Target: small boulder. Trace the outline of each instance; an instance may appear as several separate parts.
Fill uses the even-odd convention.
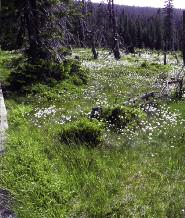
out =
[[[100,107],[96,107],[92,108],[92,110],[90,114],[90,118],[93,119],[97,119],[98,121],[101,117],[102,113],[102,108]]]

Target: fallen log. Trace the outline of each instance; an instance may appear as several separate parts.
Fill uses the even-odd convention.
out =
[[[150,98],[153,98],[154,99],[158,97],[159,93],[157,92],[149,92],[151,93],[146,93],[143,95],[127,100],[129,101],[124,102],[124,105],[133,105],[142,100],[142,101],[146,101],[146,102],[152,99]]]

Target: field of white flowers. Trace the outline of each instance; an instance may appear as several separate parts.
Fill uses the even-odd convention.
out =
[[[101,144],[94,148],[88,147],[84,144],[66,144],[60,141],[58,137],[62,128],[65,130],[71,128],[82,132],[87,130],[78,128],[77,121],[88,122],[92,108],[100,108],[107,109],[125,106],[125,102],[149,92],[159,92],[166,79],[173,77],[179,71],[183,77],[182,60],[180,53],[168,55],[168,64],[164,67],[162,52],[142,50],[135,54],[126,55],[122,53],[121,61],[116,61],[107,50],[99,50],[99,60],[93,60],[90,49],[74,49],[72,58],[79,56],[83,68],[87,74],[88,80],[87,84],[76,86],[68,80],[50,87],[42,84],[37,84],[32,87],[34,91],[29,93],[26,97],[15,96],[6,100],[7,107],[9,112],[9,123],[8,140],[6,146],[7,154],[0,162],[2,169],[2,177],[0,185],[11,192],[15,200],[13,207],[19,217],[33,218],[44,217],[144,217],[184,217],[185,205],[185,190],[184,186],[185,176],[184,158],[185,144],[185,114],[184,99],[166,98],[158,100],[149,108],[145,107],[146,114],[140,107],[142,101],[132,109],[138,113],[138,123],[132,120],[131,125],[120,126],[115,130],[111,122],[99,120],[103,125]],[[2,68],[1,61],[6,54],[2,54],[0,60],[0,67]]]
[[[59,91],[51,97],[51,101],[45,102],[46,97],[45,95],[41,96],[38,94],[37,99],[39,99],[34,105],[33,124],[40,127],[49,120],[52,124],[57,124],[62,125],[71,121],[77,120],[81,117],[87,117],[93,107],[110,107],[114,105],[121,104],[130,99],[137,97],[142,94],[153,91],[160,91],[162,87],[157,82],[162,77],[166,78],[172,76],[177,72],[185,73],[182,70],[182,63],[177,64],[172,54],[168,56],[168,65],[166,66],[162,65],[163,60],[163,56],[161,53],[148,51],[144,51],[134,55],[124,55],[120,61],[116,61],[113,56],[107,51],[99,50],[99,60],[92,60],[90,50],[81,50],[77,49],[73,54],[74,57],[78,55],[82,61],[82,66],[89,71],[89,81],[88,85],[83,87],[79,90],[68,89]],[[149,143],[152,139],[152,135],[158,135],[170,127],[183,124],[184,121],[179,112],[170,110],[169,102],[163,101],[165,102],[160,102],[159,108],[153,108],[153,117],[142,121],[142,127],[138,127],[138,131],[132,131],[129,127],[121,130],[122,134],[115,140],[114,138],[112,143],[109,141],[108,144],[120,145],[121,146],[126,138],[131,139],[135,136],[134,140],[137,140],[138,134],[142,133],[143,134],[148,135]],[[108,136],[109,129],[104,135]],[[106,140],[111,140],[112,136],[111,136]],[[46,104],[47,106],[41,107]]]

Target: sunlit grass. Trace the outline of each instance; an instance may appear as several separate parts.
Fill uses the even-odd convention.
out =
[[[170,73],[173,65],[164,66],[159,63],[157,51],[150,54],[133,55],[123,56],[120,62],[113,60],[106,51],[100,50],[100,60],[94,61],[91,57],[90,50],[76,49],[73,53],[80,56],[84,67],[89,68],[88,85],[74,86],[69,81],[60,83],[53,87],[48,87],[44,85],[37,85],[33,87],[34,93],[22,98],[17,97],[15,101],[9,98],[6,102],[9,113],[9,123],[8,140],[6,146],[7,151],[5,156],[0,159],[1,174],[0,187],[10,190],[15,200],[13,206],[19,218],[58,217],[162,217],[184,217],[185,190],[184,186],[185,174],[184,159],[185,141],[184,120],[185,114],[183,101],[163,105],[159,104],[156,116],[147,118],[135,129],[125,129],[118,132],[106,128],[103,136],[104,140],[102,145],[92,149],[83,145],[66,145],[60,142],[58,133],[65,124],[87,117],[92,108],[96,106],[107,107],[122,105],[124,101],[146,92],[157,90],[152,85],[161,73]],[[3,72],[2,77],[6,78],[9,72],[1,60],[11,57],[7,52],[0,56],[0,67]]]

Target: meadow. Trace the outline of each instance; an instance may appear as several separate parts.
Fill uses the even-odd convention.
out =
[[[0,187],[11,192],[13,200],[12,206],[18,217],[23,218],[43,218],[84,217],[110,218],[115,217],[167,217],[171,218],[185,217],[185,160],[184,156],[185,148],[185,114],[184,99],[162,100],[158,102],[153,116],[149,116],[138,107],[124,107],[124,102],[131,98],[137,97],[144,93],[160,90],[161,86],[156,82],[171,75],[175,72],[181,71],[182,59],[178,52],[179,64],[171,53],[168,57],[168,65],[163,66],[163,56],[161,52],[143,50],[134,55],[132,54],[127,55],[123,54],[121,60],[117,61],[105,50],[99,50],[99,60],[93,60],[90,49],[74,49],[71,59],[78,55],[81,61],[81,66],[87,77],[87,84],[82,84],[77,80],[67,79],[51,86],[44,84],[34,84],[26,96],[13,93],[6,95],[6,104],[8,112],[9,128],[7,132],[6,153],[0,160],[1,175]],[[119,120],[121,124],[115,125],[106,120],[90,120],[89,116],[93,107],[100,107],[109,111],[119,108],[124,109],[124,123],[122,116]],[[11,63],[19,54],[0,51],[0,76],[2,83],[6,84],[10,73]],[[84,137],[76,139],[80,133]],[[138,118],[136,123],[133,115]]]

